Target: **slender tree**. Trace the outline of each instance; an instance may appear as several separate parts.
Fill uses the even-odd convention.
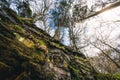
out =
[[[52,20],[54,21],[55,26],[57,26],[57,30],[55,32],[54,38],[58,40],[60,40],[60,31],[61,27],[68,27],[69,25],[68,26],[69,20],[69,13],[68,13],[70,8],[70,4],[65,0],[62,0],[55,3],[55,7],[52,11],[51,9]]]

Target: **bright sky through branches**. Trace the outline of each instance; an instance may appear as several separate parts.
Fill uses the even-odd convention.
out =
[[[117,47],[118,43],[119,45],[120,43],[119,44],[120,40],[118,36],[120,35],[120,12],[119,14],[120,10],[120,7],[119,7],[112,9],[104,12],[94,17],[90,18],[90,19],[85,21],[86,24],[87,22],[87,33],[86,31],[87,37],[88,35],[91,39],[91,41],[94,41],[96,37],[99,37],[99,39],[101,35],[102,36],[101,39],[104,38],[103,41],[106,37],[106,41],[112,45],[112,46]],[[99,50],[91,46],[89,46],[85,48],[86,52],[87,55],[90,56],[95,56],[97,52],[98,54],[99,52]]]

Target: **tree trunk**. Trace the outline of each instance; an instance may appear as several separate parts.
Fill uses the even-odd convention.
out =
[[[76,43],[76,39],[74,34],[73,31],[72,27],[69,27],[69,35],[71,42],[72,48],[75,52],[79,52],[79,50]]]
[[[58,23],[57,30],[56,29],[54,37],[56,40],[60,40],[60,28],[61,30],[60,26],[61,28],[60,23]]]

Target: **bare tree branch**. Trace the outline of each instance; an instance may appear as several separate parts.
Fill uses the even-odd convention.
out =
[[[108,58],[119,68],[120,68],[120,65],[116,62],[109,56],[100,48],[94,44],[90,42],[90,44],[97,48],[98,49]]]
[[[115,48],[109,44],[104,41],[103,41],[99,39],[96,40],[98,40],[102,43],[106,45],[115,51],[120,54],[120,51]]]
[[[86,16],[83,20],[90,18],[97,15],[106,11],[117,7],[120,6],[120,1],[116,1],[118,2],[113,3],[110,5],[106,7],[101,10],[91,14]]]

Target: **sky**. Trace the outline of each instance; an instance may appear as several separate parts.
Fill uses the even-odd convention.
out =
[[[113,46],[115,47],[119,46],[117,45],[120,44],[120,36],[119,38],[120,34],[120,12],[119,14],[120,10],[120,7],[119,7],[112,9],[104,12],[96,16],[89,19],[90,20],[85,21],[86,24],[87,22],[87,30],[86,35],[90,37],[92,39],[90,39],[91,41],[95,40],[96,37],[98,37],[102,40],[106,40],[107,42],[108,43]],[[97,55],[98,52],[99,54],[99,50],[93,47],[93,46],[89,46],[85,48],[85,54],[87,54],[89,56],[93,56]]]

